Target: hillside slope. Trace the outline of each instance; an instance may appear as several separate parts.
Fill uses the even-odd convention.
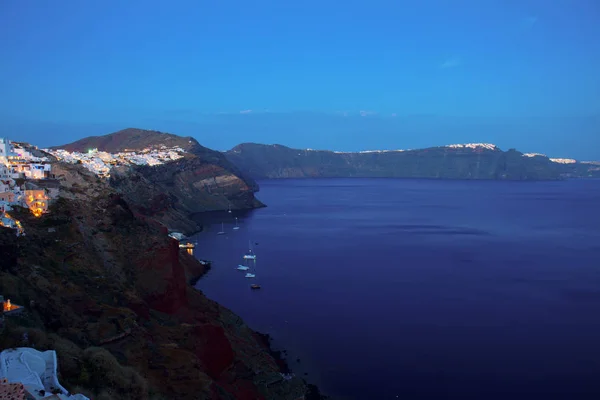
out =
[[[270,354],[263,337],[246,326],[240,318],[191,287],[188,282],[204,272],[204,267],[179,247],[176,241],[168,237],[166,230],[136,211],[123,195],[79,164],[55,164],[56,172],[60,177],[60,197],[48,214],[36,219],[28,210],[15,209],[11,214],[21,221],[27,235],[16,238],[14,230],[0,229],[0,253],[3,257],[0,270],[0,294],[27,308],[25,314],[14,318],[6,317],[4,331],[0,336],[0,349],[26,345],[41,349],[55,349],[58,354],[61,380],[68,389],[90,395],[93,399],[213,399],[217,400],[300,399],[309,390],[300,378],[283,379],[279,364]]]
[[[249,209],[264,206],[254,197],[259,188],[255,181],[228,160],[223,154],[200,145],[195,139],[166,133],[131,128],[103,136],[88,137],[69,144],[55,147],[72,152],[84,153],[92,149],[97,149],[102,152],[115,153],[178,147],[184,150],[184,158],[154,166],[142,165],[132,165],[116,167],[111,170],[110,184],[116,189],[142,213],[163,223],[170,229],[191,233],[200,228],[189,219],[200,213],[230,209]]]
[[[226,152],[227,159],[255,179],[282,178],[329,177],[386,177],[409,178],[464,179],[544,180],[559,179],[574,168],[552,162],[546,157],[527,157],[514,149],[503,151],[491,144],[478,144],[456,145],[404,151],[381,151],[346,153],[339,152],[295,149],[280,145],[268,145],[249,143],[243,143]]]

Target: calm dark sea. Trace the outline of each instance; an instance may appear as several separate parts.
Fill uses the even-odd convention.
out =
[[[600,399],[600,181],[530,182],[492,182],[377,179],[270,180],[262,182],[258,197],[269,206],[240,217],[240,230],[234,232],[231,214],[223,218],[227,235],[217,236],[220,222],[198,236],[197,257],[214,260],[214,267],[196,286],[208,295],[239,314],[252,328],[272,334],[277,345],[288,350],[290,367],[336,399],[535,399]],[[264,288],[252,292],[243,272],[235,270],[250,241],[255,242],[257,282]]]

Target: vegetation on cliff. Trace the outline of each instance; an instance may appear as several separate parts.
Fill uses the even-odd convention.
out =
[[[61,381],[68,389],[101,399],[299,399],[309,390],[300,378],[283,379],[280,368],[260,336],[245,325],[241,319],[187,284],[190,279],[203,273],[203,266],[179,248],[177,242],[167,236],[166,229],[152,218],[137,211],[137,207],[122,194],[81,166],[74,164],[57,166],[61,182],[61,197],[52,205],[49,213],[38,218],[25,211],[13,211],[26,229],[26,236],[16,237],[12,230],[0,229],[0,251],[4,257],[0,274],[0,291],[15,303],[26,306],[26,312],[14,317],[6,317],[5,328],[0,337],[0,347],[29,346],[42,350],[55,349],[58,354]]]
[[[246,171],[255,179],[291,178],[360,177],[429,178],[440,179],[493,179],[516,180],[548,180],[559,179],[565,176],[586,176],[592,173],[588,167],[577,168],[573,165],[564,165],[552,162],[546,157],[526,157],[521,153],[513,149],[505,151],[490,146],[456,147],[436,147],[418,150],[345,153],[326,151],[292,149],[281,145],[267,145],[247,143],[241,144],[226,152],[227,158],[239,168]]]

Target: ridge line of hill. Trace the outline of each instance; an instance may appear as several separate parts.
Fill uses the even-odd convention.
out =
[[[355,152],[337,152],[328,150],[296,149],[277,144],[271,145],[251,143],[242,143],[223,153],[229,161],[255,179],[310,178],[364,177],[447,179],[531,180],[556,180],[568,178],[590,178],[600,177],[600,163],[590,162],[582,162],[572,159],[550,158],[542,154],[518,152],[515,148],[504,151],[492,144],[484,143],[469,143],[408,150],[379,150]]]

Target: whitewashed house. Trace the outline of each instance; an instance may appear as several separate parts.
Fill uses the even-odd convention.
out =
[[[23,171],[26,178],[35,180],[44,179],[48,178],[50,176],[51,168],[51,164],[47,163],[41,163],[31,162],[28,164],[29,168],[23,170]]]
[[[0,192],[0,201],[5,201],[9,203],[14,203],[16,199],[16,196],[14,192],[10,191],[3,191],[5,192]]]
[[[0,163],[0,180],[5,181],[11,179],[10,176],[10,172],[6,165],[2,163]]]
[[[0,179],[14,179],[23,178],[36,180],[49,178],[51,174],[51,163],[49,163],[47,157],[40,157],[34,156],[28,149],[27,144],[12,142],[5,138],[0,138],[0,165],[3,165],[0,169]]]
[[[12,211],[12,208],[9,202],[0,200],[0,213],[2,213]]]
[[[15,155],[13,151],[13,146],[11,142],[6,138],[0,138],[0,160],[2,160],[5,164],[7,158]]]

